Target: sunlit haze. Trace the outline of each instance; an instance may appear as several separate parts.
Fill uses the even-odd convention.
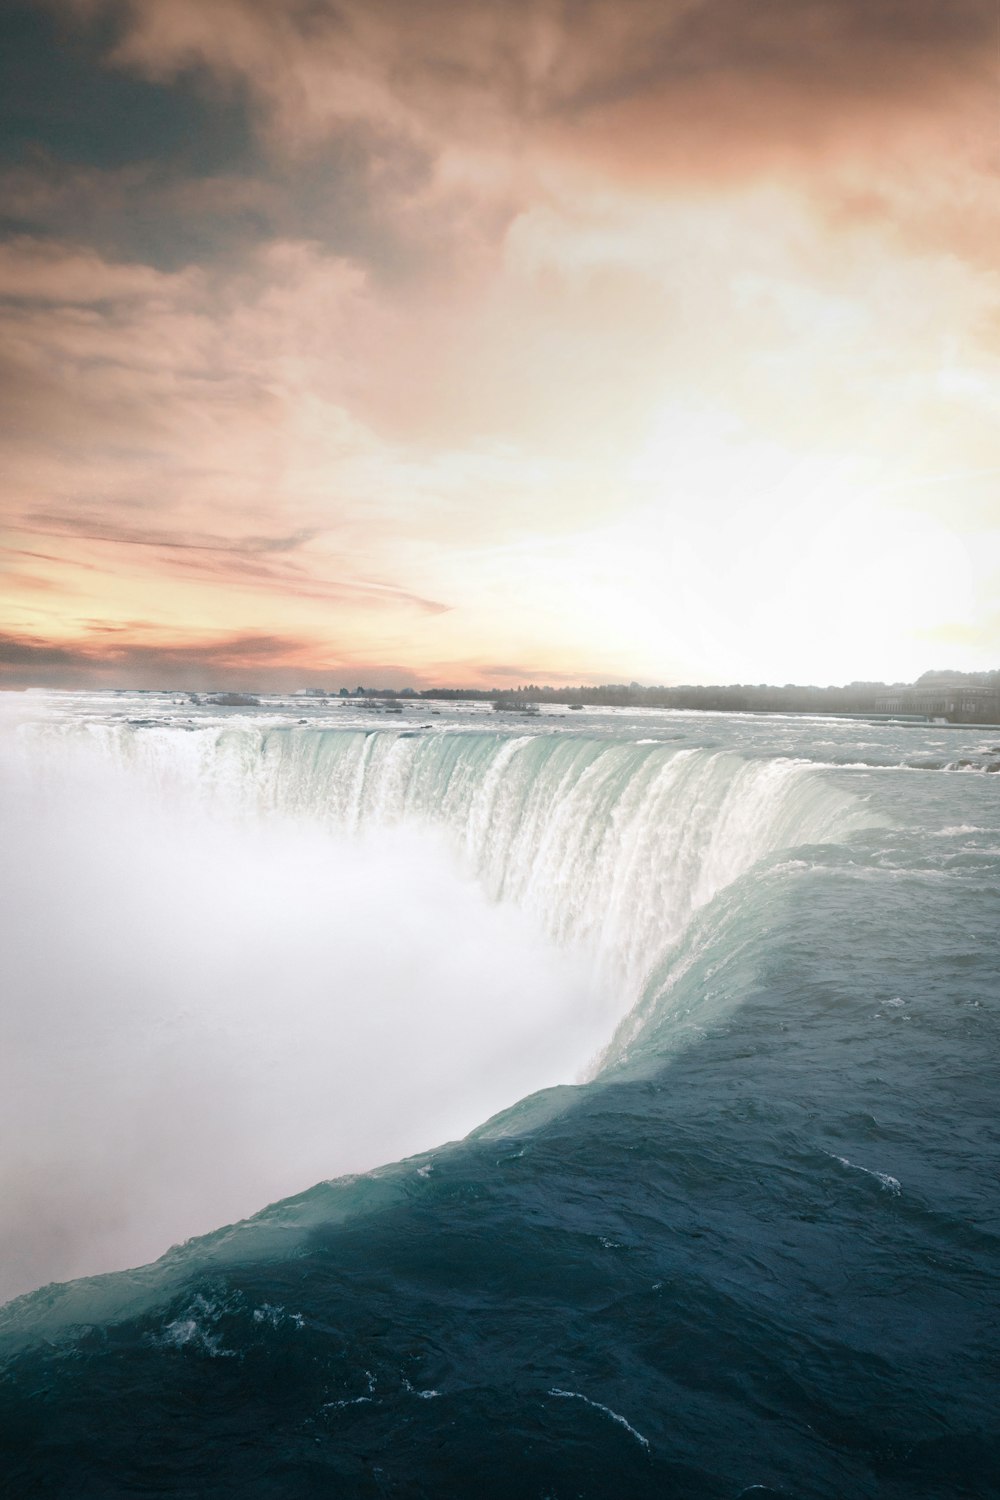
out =
[[[0,289],[4,602],[0,656],[7,684],[270,687],[615,681],[678,682],[909,680],[928,668],[990,669],[1000,654],[1000,19],[993,0],[471,0],[43,0],[3,7]]]

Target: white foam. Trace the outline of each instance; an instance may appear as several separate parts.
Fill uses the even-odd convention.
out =
[[[363,1404],[375,1404],[376,1379],[373,1372],[366,1370],[367,1394],[351,1398],[346,1398],[324,1403],[321,1409],[326,1410],[342,1409]]]
[[[608,1416],[613,1421],[625,1428],[638,1443],[646,1450],[650,1450],[649,1440],[638,1431],[624,1416],[580,1393],[552,1387],[548,1393],[554,1397],[576,1399]]]
[[[5,830],[0,886],[5,1002],[0,1027],[0,1300],[49,1282],[132,1266],[154,1258],[176,1242],[237,1220],[319,1181],[400,1159],[459,1137],[518,1098],[554,1083],[573,1083],[604,1040],[606,1027],[582,959],[556,949],[529,914],[492,902],[439,842],[409,829],[381,830],[358,842],[278,820],[256,828],[194,815],[181,797],[160,805],[112,776],[68,777],[63,795],[50,785],[37,803],[15,784],[0,813]]]
[[[296,1313],[288,1314],[282,1306],[265,1303],[254,1309],[252,1315],[254,1322],[260,1324],[265,1323],[273,1329],[277,1329],[291,1325],[300,1331],[304,1326],[304,1318],[302,1314]]]
[[[594,1407],[595,1412],[602,1412],[633,1436],[642,1447],[649,1451],[649,1438],[644,1436],[619,1412],[612,1412],[611,1407],[601,1406],[600,1401],[593,1401],[578,1391],[561,1391],[558,1386],[552,1386],[549,1392],[550,1397],[566,1397],[573,1401],[582,1401],[585,1406]]]
[[[831,1152],[826,1152],[826,1154],[848,1169],[860,1172],[876,1179],[882,1188],[896,1197],[901,1193],[901,1184],[899,1180],[889,1174],[865,1167],[852,1162],[848,1159]]]
[[[223,1348],[221,1336],[212,1330],[222,1310],[217,1305],[197,1293],[183,1316],[166,1325],[161,1334],[153,1337],[153,1342],[162,1347],[181,1349],[191,1348],[212,1358],[237,1358],[236,1351]]]

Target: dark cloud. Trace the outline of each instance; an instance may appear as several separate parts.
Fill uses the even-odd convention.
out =
[[[301,686],[338,686],[349,681],[398,686],[421,686],[421,678],[410,669],[393,663],[373,663],[335,645],[295,636],[254,633],[181,641],[158,637],[143,641],[114,639],[114,629],[97,623],[78,643],[66,644],[24,634],[0,634],[0,687],[30,687],[73,688],[97,686],[179,688],[201,691],[235,687],[263,692],[288,690]],[[140,621],[123,624],[122,635],[137,629],[153,630]]]
[[[887,150],[877,131],[905,117],[995,96],[996,15],[984,0],[576,0],[238,0],[216,10],[199,0],[47,0],[47,5],[9,6],[0,22],[0,99],[5,100],[0,136],[0,233],[72,237],[106,254],[162,267],[236,263],[252,248],[281,237],[310,239],[390,280],[460,269],[473,220],[482,241],[497,243],[531,188],[520,167],[540,151],[584,162],[599,173],[662,184],[729,181],[771,169],[821,175],[839,155]],[[492,153],[504,168],[440,191],[435,164],[457,149]]]
[[[51,681],[53,675],[69,683],[120,678],[123,685],[156,681],[171,685],[181,682],[215,680],[214,673],[232,673],[241,679],[248,673],[294,668],[296,658],[315,651],[315,642],[264,634],[242,634],[219,639],[173,643],[161,641],[109,640],[106,627],[90,632],[79,644],[65,645],[23,635],[0,635],[0,668],[12,671],[20,682]],[[50,669],[70,669],[54,673]]]
[[[132,163],[173,160],[190,175],[210,175],[250,155],[253,130],[246,97],[238,90],[206,89],[190,76],[173,80],[169,87],[126,70],[108,69],[107,58],[120,38],[125,12],[118,3],[91,8],[89,25],[75,25],[68,6],[9,2],[0,9],[0,97],[3,101],[3,130],[0,134],[0,160],[18,161],[28,152],[42,152],[58,160],[113,169]]]
[[[717,76],[745,76],[761,84],[809,87],[818,108],[831,95],[859,98],[869,94],[889,96],[933,80],[946,70],[974,68],[981,48],[993,37],[995,19],[980,0],[960,0],[944,6],[936,0],[752,0],[711,0],[707,3],[649,3],[643,0],[616,6],[614,24],[608,4],[585,3],[579,8],[589,18],[592,38],[607,33],[612,42],[602,55],[595,50],[579,84],[562,90],[564,108],[581,109]],[[744,122],[751,131],[757,123],[752,117]]]
[[[955,5],[889,0],[719,0],[703,4],[648,5],[639,0],[615,13],[606,5],[589,5],[576,63],[558,69],[539,111],[535,127],[557,150],[622,179],[663,186],[726,183],[774,172],[814,184],[855,160],[869,166],[892,154],[899,134],[938,118],[939,150],[956,147],[953,120],[995,98],[995,14],[979,0],[959,0]]]
[[[136,261],[170,272],[196,263],[236,271],[257,248],[281,237],[314,241],[334,253],[362,262],[376,275],[391,282],[430,262],[430,251],[386,210],[386,200],[412,193],[431,173],[430,155],[359,126],[329,141],[306,159],[290,165],[256,149],[250,156],[224,163],[213,173],[193,172],[185,161],[162,156],[114,167],[68,159],[37,145],[5,160],[0,154],[0,237],[34,236],[83,242],[111,259]]]
[[[128,8],[118,5],[77,6],[52,3],[0,7],[0,235],[54,236],[89,244],[102,254],[171,270],[194,263],[233,262],[257,245],[281,235],[316,239],[342,254],[353,255],[390,277],[406,267],[408,256],[370,188],[376,172],[385,192],[393,182],[411,184],[429,171],[429,160],[411,145],[389,139],[376,125],[354,124],[290,170],[287,160],[277,162],[254,128],[253,90],[229,73],[223,88],[217,70],[182,68],[161,81],[110,62],[127,29]]]
[[[104,252],[165,267],[235,261],[249,248],[281,236],[312,239],[388,278],[459,270],[473,223],[481,240],[498,244],[513,214],[530,198],[539,152],[584,163],[599,174],[661,185],[727,182],[775,170],[815,180],[843,158],[891,150],[882,133],[941,109],[960,112],[996,96],[996,14],[984,0],[575,0],[236,0],[216,10],[199,0],[47,0],[47,7],[16,6],[6,21],[10,63],[8,172],[0,168],[9,232],[81,236]],[[495,167],[441,191],[435,165],[461,151],[492,154]]]
[[[15,670],[11,675],[23,676],[16,669],[27,667],[44,673],[46,668],[59,667],[77,668],[82,663],[90,664],[92,659],[89,653],[28,637],[0,634],[0,670],[5,671]],[[23,680],[34,680],[29,677]]]
[[[388,128],[418,130],[422,122],[449,122],[457,134],[473,124],[485,129],[497,108],[524,121],[536,121],[555,111],[573,114],[675,90],[686,98],[699,83],[743,77],[761,89],[760,111],[742,122],[750,134],[766,122],[770,92],[777,88],[808,90],[818,111],[831,99],[888,98],[934,86],[944,78],[992,78],[996,35],[995,11],[976,0],[755,0],[420,0],[236,0],[212,24],[211,13],[191,0],[125,0],[125,4],[67,0],[68,8],[91,18],[121,17],[121,28],[106,56],[150,79],[188,79],[197,71],[242,81],[254,98],[274,109],[297,91],[303,115],[316,108],[334,131],[339,122],[383,116]],[[322,101],[309,97],[310,65],[363,79],[365,89]]]

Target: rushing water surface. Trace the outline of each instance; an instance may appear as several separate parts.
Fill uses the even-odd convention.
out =
[[[618,710],[505,715],[481,706],[405,701],[393,715],[353,701],[276,698],[230,708],[179,694],[8,694],[0,727],[6,992],[0,1069],[1,1296],[0,1450],[11,1495],[80,1497],[609,1497],[949,1500],[1000,1494],[998,1401],[1000,826],[1000,729]]]

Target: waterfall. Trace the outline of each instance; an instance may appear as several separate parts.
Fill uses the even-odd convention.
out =
[[[734,753],[553,734],[432,733],[215,726],[194,731],[93,724],[71,733],[169,800],[181,796],[205,815],[252,820],[278,815],[354,836],[403,825],[438,832],[492,900],[528,910],[555,944],[582,952],[625,1009],[639,997],[644,980],[686,929],[694,913],[761,859],[779,849],[839,837],[850,826],[854,806],[809,763],[788,759],[747,759]]]
[[[124,722],[98,718],[22,724],[16,754],[3,745],[7,858],[0,879],[10,1000],[0,1041],[0,1188],[8,1213],[0,1256],[12,1279],[0,1292],[149,1259],[183,1236],[204,1232],[323,1179],[429,1149],[539,1089],[590,1075],[623,1018],[659,991],[672,952],[718,895],[774,850],[833,837],[852,811],[823,774],[791,760],[748,759],[733,753],[558,734],[362,731]]]

